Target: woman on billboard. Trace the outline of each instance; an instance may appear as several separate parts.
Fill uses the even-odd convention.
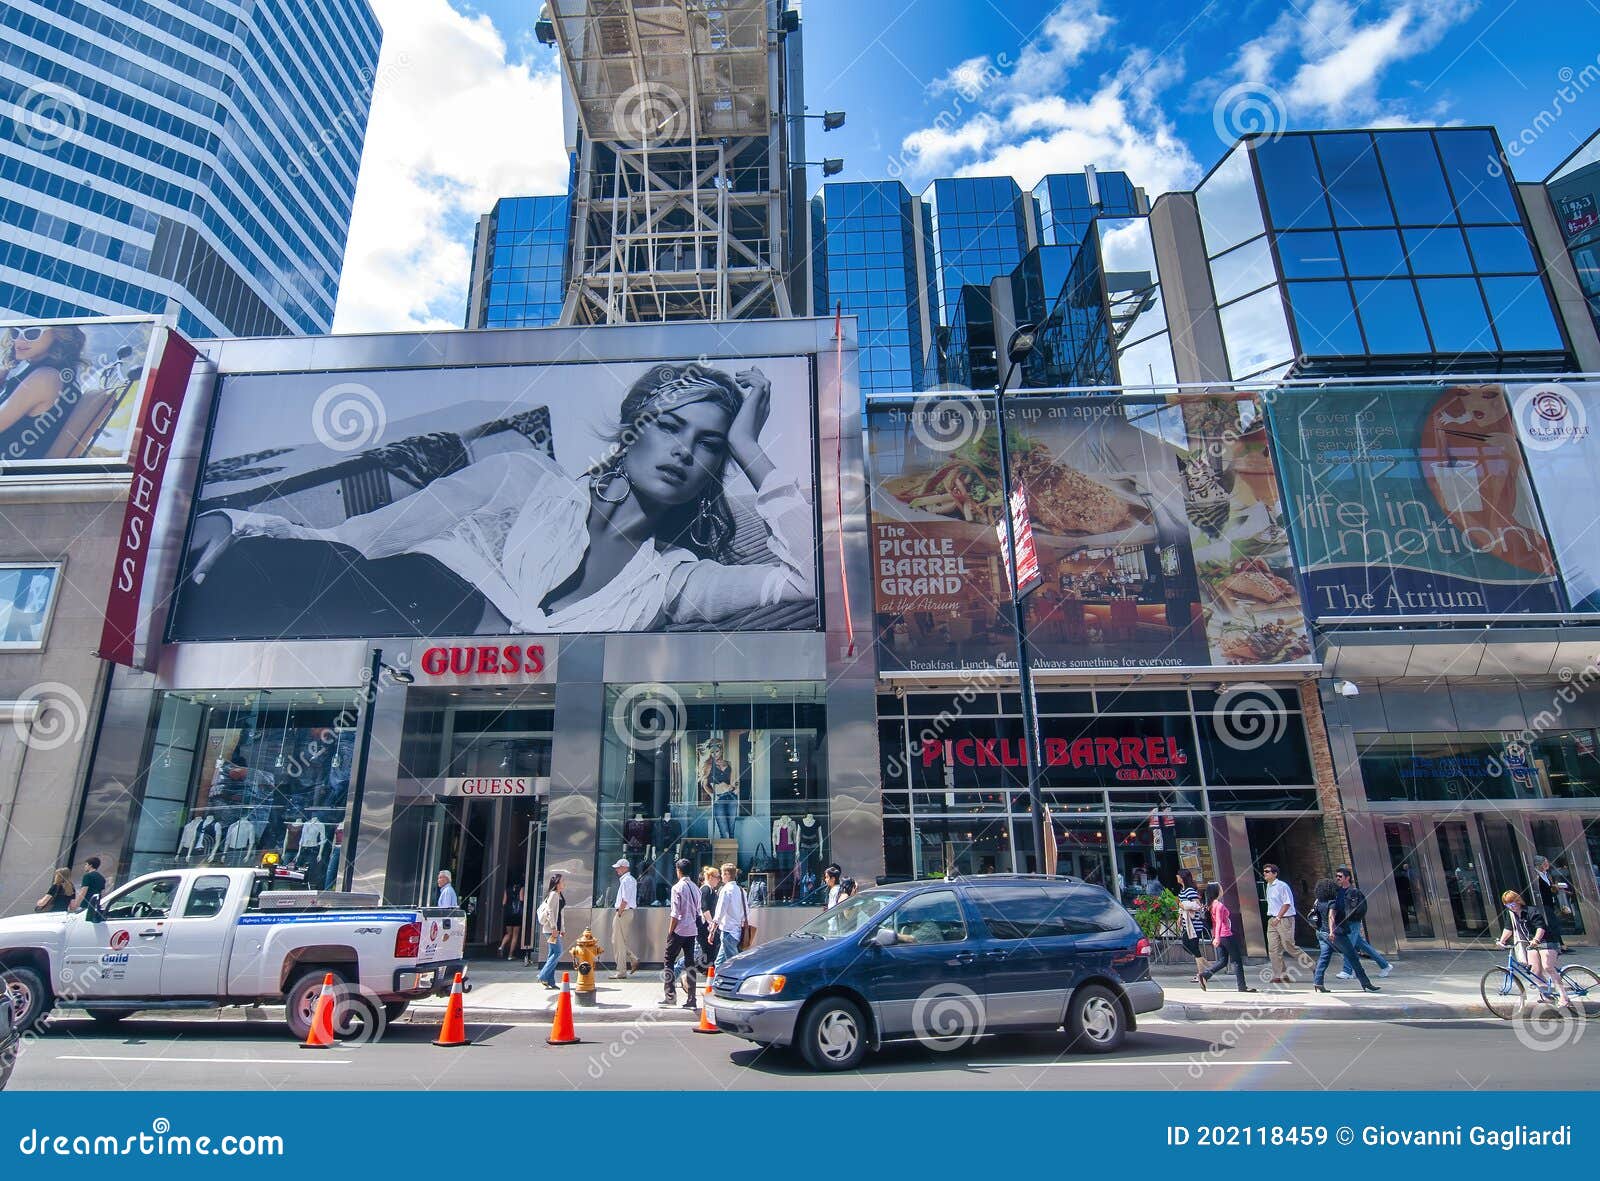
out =
[[[215,630],[219,611],[237,620],[240,634],[422,635],[637,631],[672,623],[693,625],[812,595],[811,510],[798,484],[779,480],[758,439],[770,409],[770,381],[755,367],[733,376],[702,365],[655,365],[629,387],[606,455],[575,480],[547,456],[531,451],[488,455],[400,500],[327,529],[297,525],[279,516],[228,509],[201,515],[193,532],[188,603]],[[724,495],[724,473],[731,458],[757,492],[755,507],[767,528],[772,564],[738,565],[729,559],[734,522]]]
[[[0,459],[44,459],[64,427],[70,410],[81,394],[79,376],[86,339],[83,329],[70,325],[41,325],[6,329],[0,344],[0,429]]]

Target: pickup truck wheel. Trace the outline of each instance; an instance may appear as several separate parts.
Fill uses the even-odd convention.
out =
[[[297,1041],[304,1042],[309,1034],[317,1000],[320,995],[327,969],[314,969],[305,972],[294,978],[285,994],[285,1019],[291,1032]],[[336,989],[347,983],[339,972],[333,972]]]
[[[868,1033],[866,1023],[857,1005],[842,997],[827,997],[812,1007],[803,1015],[796,1037],[796,1044],[805,1061],[816,1070],[849,1070],[859,1065],[867,1051]]]
[[[389,1024],[395,1023],[408,1011],[410,1001],[396,1001],[394,1002],[386,1002],[383,1007],[385,1021]]]
[[[1101,985],[1091,984],[1080,989],[1071,999],[1068,1017],[1067,1029],[1073,1048],[1092,1053],[1108,1053],[1119,1047],[1125,1038],[1127,1024],[1121,1004],[1111,990]]]
[[[117,1026],[131,1016],[136,1011],[131,1009],[115,1009],[97,1008],[87,1010],[87,1014],[97,1025],[108,1028]]]
[[[33,969],[19,966],[0,969],[0,988],[12,1007],[13,1028],[20,1033],[31,1029],[50,1007],[50,996],[40,975]]]

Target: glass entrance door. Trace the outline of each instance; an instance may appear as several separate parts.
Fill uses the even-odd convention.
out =
[[[1445,821],[1437,825],[1435,836],[1440,863],[1450,904],[1454,937],[1477,940],[1491,936],[1490,924],[1494,905],[1487,902],[1485,891],[1485,871],[1467,824],[1461,821]]]
[[[1427,873],[1418,849],[1412,823],[1407,820],[1384,823],[1384,835],[1400,912],[1403,933],[1408,940],[1432,940],[1436,938],[1432,905],[1427,880]]]

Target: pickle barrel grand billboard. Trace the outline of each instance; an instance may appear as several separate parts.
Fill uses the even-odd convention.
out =
[[[1028,625],[1035,666],[1042,669],[1196,667],[1309,663],[1311,652],[1261,406],[1251,394],[1029,397],[1012,400],[1005,413],[1013,481],[1026,489],[1043,579],[1028,599]],[[892,672],[1006,669],[1015,665],[1015,642],[996,526],[1003,512],[997,430],[992,412],[980,401],[957,395],[869,407],[868,418],[876,624],[881,669]]]

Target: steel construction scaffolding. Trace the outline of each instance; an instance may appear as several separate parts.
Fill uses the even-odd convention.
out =
[[[786,226],[788,147],[785,72],[778,21],[782,0],[550,0],[547,7],[580,123],[570,262],[562,324],[625,323],[686,319],[719,320],[789,315]]]

